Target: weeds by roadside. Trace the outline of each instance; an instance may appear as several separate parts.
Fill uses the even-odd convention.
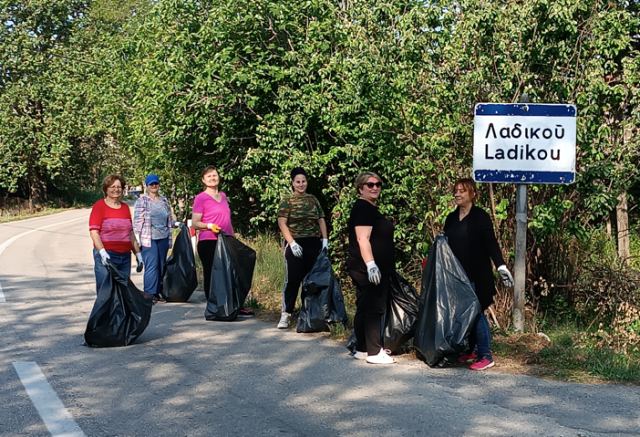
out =
[[[494,337],[494,353],[500,369],[512,373],[518,373],[582,383],[603,383],[612,382],[640,384],[640,353],[635,351],[625,354],[606,348],[599,347],[592,338],[575,325],[566,325],[545,331],[548,340],[543,336],[531,333],[518,334],[512,333],[497,333]]]
[[[46,207],[34,212],[28,212],[28,210],[3,210],[0,216],[0,223],[6,223],[14,221],[29,219],[31,218],[45,216],[54,214],[68,210],[73,209],[73,208]]]
[[[99,194],[91,192],[76,192],[67,199],[59,198],[51,199],[44,204],[32,205],[25,199],[13,198],[6,198],[0,199],[0,223],[5,223],[13,221],[20,220],[49,215],[76,208],[89,207],[101,196]]]

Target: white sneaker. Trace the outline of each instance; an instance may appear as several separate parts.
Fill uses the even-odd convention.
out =
[[[290,313],[282,312],[281,317],[277,325],[278,330],[279,329],[288,329],[291,316],[291,314]]]
[[[356,350],[352,355],[353,358],[357,360],[366,360],[368,356],[368,353],[359,351]]]
[[[379,353],[377,355],[373,355],[367,356],[366,360],[368,363],[375,364],[392,364],[396,362],[396,360],[392,357],[387,354],[384,349],[381,349]]]

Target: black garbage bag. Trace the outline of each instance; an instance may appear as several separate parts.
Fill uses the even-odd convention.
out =
[[[163,285],[162,296],[169,302],[187,302],[197,286],[197,278],[195,258],[189,230],[187,226],[181,223],[179,232],[175,240],[171,254],[167,260],[163,281]]]
[[[301,298],[302,306],[298,319],[296,330],[299,333],[321,332],[330,330],[330,324],[339,323],[345,324],[347,320],[346,310],[340,284],[333,273],[331,264],[326,250],[321,250],[312,268],[303,281]]]
[[[467,349],[469,331],[480,311],[481,307],[470,282],[463,268],[452,252],[444,235],[437,236],[429,254],[427,267],[423,272],[422,282],[421,305],[414,340],[414,345],[418,354],[431,367],[441,366],[453,357]]]
[[[419,307],[419,298],[415,288],[395,271],[391,279],[389,304],[385,316],[383,335],[383,344],[385,349],[389,349],[392,354],[400,353],[404,344],[414,336],[416,322],[418,317]]]
[[[390,283],[390,297],[388,306],[384,318],[381,332],[383,348],[390,350],[392,354],[397,354],[402,352],[403,345],[413,337],[418,316],[419,310],[419,297],[415,288],[404,279],[401,275],[394,271]],[[357,339],[353,331],[347,342],[346,347],[353,353],[356,351]]]
[[[236,319],[240,309],[243,305],[251,287],[256,259],[256,252],[235,238],[220,231],[214,255],[211,276],[209,296],[205,311],[205,320],[232,321]]]
[[[108,267],[110,280],[104,284],[98,293],[88,321],[84,336],[87,345],[93,347],[109,347],[126,346],[133,343],[144,331],[149,324],[152,308],[152,301],[144,298],[142,292],[129,280],[122,278],[114,267],[109,263]]]

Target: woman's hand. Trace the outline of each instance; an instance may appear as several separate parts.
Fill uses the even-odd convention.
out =
[[[207,229],[211,230],[214,233],[219,233],[221,229],[220,226],[214,223],[208,223],[207,225]]]
[[[101,261],[104,266],[107,266],[109,261],[110,261],[110,257],[106,250],[106,249],[103,248],[99,250],[99,254],[101,258]]]
[[[513,287],[514,283],[513,277],[507,267],[503,264],[496,269],[499,273],[502,281],[505,286],[509,288]]]
[[[381,281],[381,273],[379,269],[374,260],[366,262],[366,264],[368,274],[368,278],[370,282],[376,285],[379,285]]]
[[[140,273],[143,269],[143,260],[142,256],[140,252],[136,252],[136,257],[137,263],[136,272]]]
[[[294,256],[300,258],[303,256],[303,250],[301,246],[294,240],[292,240],[292,241],[289,245]]]

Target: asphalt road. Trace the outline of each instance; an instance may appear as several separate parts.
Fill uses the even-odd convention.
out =
[[[197,292],[188,304],[156,304],[149,327],[136,344],[125,348],[94,349],[84,346],[82,337],[95,295],[91,244],[88,233],[88,210],[76,210],[50,216],[0,225],[0,436],[206,436],[247,435],[270,436],[307,435],[395,436],[414,435],[453,436],[579,436],[640,435],[640,388],[630,386],[563,383],[501,373],[499,366],[487,372],[471,372],[464,368],[431,369],[422,362],[402,357],[395,366],[375,366],[351,359],[343,346],[322,335],[278,331],[273,325],[249,317],[235,322],[209,322],[204,320],[204,296]],[[133,273],[134,282],[141,284],[141,275]]]

